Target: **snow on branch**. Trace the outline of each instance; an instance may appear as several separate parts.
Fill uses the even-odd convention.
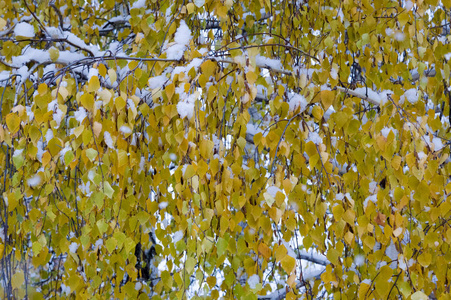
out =
[[[298,258],[312,262],[319,265],[326,266],[331,263],[327,259],[324,255],[313,253],[314,252],[299,251]]]

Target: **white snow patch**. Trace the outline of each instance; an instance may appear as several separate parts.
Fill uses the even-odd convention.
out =
[[[93,77],[95,77],[93,76],[99,77],[99,74],[98,69],[92,68],[90,68],[88,74],[88,81]]]
[[[87,113],[86,111],[83,107],[79,107],[79,109],[78,110],[74,112],[74,116],[76,120],[80,123],[82,123],[85,118],[87,117]]]
[[[300,113],[304,111],[306,108],[308,103],[304,96],[300,95],[296,93],[290,93],[289,96],[289,110],[292,112],[296,111],[298,107],[299,109],[300,107]]]
[[[130,134],[132,132],[131,128],[125,125],[124,125],[120,127],[119,131],[123,133],[124,135],[126,134]]]
[[[184,52],[189,44],[190,41],[192,37],[191,32],[189,28],[186,24],[184,20],[181,20],[180,25],[176,32],[174,37],[174,41],[175,43],[169,47],[166,51],[168,60],[169,59],[174,59],[178,60],[182,58]]]
[[[176,243],[182,239],[184,235],[182,231],[180,230],[176,232],[173,235],[173,243]]]
[[[14,152],[13,157],[17,157],[21,155],[24,150],[25,149],[15,149]]]
[[[144,0],[137,0],[134,4],[133,2],[132,9],[135,8],[142,8],[146,6],[146,1]]]
[[[315,144],[318,145],[322,144],[322,139],[317,132],[309,132],[308,137],[306,140],[307,144],[310,140],[311,141]]]
[[[267,67],[271,69],[282,69],[282,65],[280,61],[280,60],[268,58],[263,56],[257,55],[256,58],[256,64],[259,66],[263,66]]]
[[[354,263],[356,266],[360,266],[364,264],[365,258],[363,255],[359,254],[360,255],[356,255],[354,259]]]
[[[403,32],[397,31],[399,32],[396,32],[394,37],[395,39],[395,40],[399,41],[403,41],[405,38],[405,34]]]
[[[25,22],[21,22],[17,24],[16,25],[14,29],[14,35],[16,36],[20,36],[30,38],[34,37],[35,35],[33,26]]]
[[[373,181],[369,183],[369,192],[373,194],[375,193],[377,186],[377,182],[375,181]]]
[[[258,283],[260,283],[260,279],[258,275],[256,274],[253,275],[248,278],[248,284],[251,289],[255,289]]]
[[[182,119],[186,117],[189,119],[193,118],[194,113],[195,101],[200,93],[197,92],[190,95],[184,100],[179,101],[177,105],[177,110],[179,114]]]
[[[392,29],[388,27],[385,29],[385,32],[388,37],[389,36],[393,35],[394,33],[393,29]]]
[[[418,100],[419,99],[418,90],[413,88],[406,91],[405,92],[400,98],[400,104],[403,104],[405,99],[407,99],[411,104],[415,104]]]
[[[69,245],[69,251],[72,253],[76,253],[77,250],[79,246],[77,243],[73,242]]]
[[[164,201],[166,202],[163,202],[159,203],[159,209],[164,209],[168,206],[168,202]]]
[[[29,178],[27,182],[30,187],[34,187],[38,186],[41,182],[42,181],[39,175],[35,174],[33,177]]]
[[[111,135],[108,131],[105,131],[104,134],[104,140],[109,149],[114,149],[114,145]]]
[[[164,75],[160,75],[158,76],[149,78],[148,80],[148,84],[151,89],[158,89],[162,88],[164,84],[168,81],[168,78]]]
[[[377,203],[377,195],[372,195],[370,196],[369,196],[365,199],[363,203],[364,208],[365,210],[368,204],[368,201],[372,201],[373,203]]]
[[[396,129],[392,128],[385,127],[381,130],[381,134],[386,138],[387,138],[391,130],[391,133],[392,131],[395,137],[396,137],[398,133],[398,131]]]
[[[338,76],[337,69],[333,68],[332,67],[330,74],[331,78],[335,80],[339,77]]]
[[[266,191],[271,197],[275,198],[276,196],[277,192],[281,192],[283,191],[279,188],[275,186],[271,186],[269,187],[268,187]]]

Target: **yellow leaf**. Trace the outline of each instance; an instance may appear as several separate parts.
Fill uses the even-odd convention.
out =
[[[168,97],[168,100],[171,100],[174,94],[175,90],[175,86],[172,82],[171,84],[167,85],[165,89],[167,97]]]
[[[226,6],[220,5],[216,10],[216,14],[222,19],[226,18],[227,16],[227,14],[228,10]]]
[[[192,14],[194,12],[194,8],[195,8],[193,3],[188,3],[186,6],[188,13],[188,14]]]
[[[249,84],[253,85],[257,79],[258,76],[254,73],[254,72],[250,71],[246,73],[246,78],[249,83]]]
[[[104,64],[100,64],[98,65],[99,75],[100,75],[105,78],[107,73],[107,70]]]
[[[12,288],[15,289],[19,289],[22,285],[24,281],[24,275],[22,271],[19,271],[13,275],[12,278],[11,283],[12,281]]]
[[[48,52],[51,60],[54,62],[59,58],[59,50],[57,48],[53,47],[49,49]]]
[[[7,199],[8,206],[8,210],[11,212],[12,211],[16,208],[18,204],[18,200],[15,193],[11,192],[13,193],[7,194],[6,200]]]
[[[115,103],[116,109],[118,112],[122,111],[125,107],[126,106],[126,102],[122,96],[118,96],[120,97],[115,98]]]
[[[395,155],[392,160],[391,162],[391,166],[396,170],[398,170],[400,166],[401,162],[401,157],[397,155]]]
[[[411,295],[411,300],[426,300],[430,298],[426,295],[426,294],[421,291],[419,291],[415,292],[415,293]]]
[[[193,165],[188,165],[185,170],[183,176],[186,179],[188,179],[194,176],[195,175],[195,171]]]
[[[95,121],[93,125],[93,130],[96,137],[98,138],[100,133],[102,129],[102,124],[96,121]]]
[[[311,141],[310,141],[306,144],[305,149],[305,150],[309,157],[311,157],[315,155],[316,153],[317,155],[317,149],[315,144]]]
[[[6,26],[7,22],[2,18],[0,18],[0,30],[4,30],[2,29]]]
[[[399,227],[393,231],[393,235],[396,237],[400,236],[401,235],[403,231],[402,227]]]
[[[85,93],[80,97],[80,101],[83,106],[89,111],[92,111],[94,108],[94,98],[92,94]]]
[[[335,99],[335,93],[332,91],[327,90],[323,90],[320,94],[321,101],[324,107],[324,110],[327,110],[333,103]]]
[[[206,61],[202,63],[201,67],[202,73],[205,76],[207,81],[209,80],[209,79],[215,71],[216,67],[216,63],[210,60],[206,60]]]
[[[117,80],[117,76],[115,70],[111,69],[110,70],[109,68],[108,73],[111,83],[113,83]]]
[[[287,274],[291,274],[294,270],[296,265],[296,259],[288,255],[286,255],[281,261],[281,265],[283,269],[284,269]]]
[[[86,150],[86,156],[90,159],[88,160],[93,161],[97,158],[97,154],[98,152],[94,149],[90,148]]]
[[[264,243],[262,243],[264,242],[260,243],[258,247],[258,251],[264,258],[268,260],[269,259],[271,255],[271,251],[269,247]]]
[[[45,167],[50,161],[51,160],[51,156],[49,152],[47,150],[42,156],[42,166]]]
[[[429,266],[432,260],[432,255],[430,253],[426,252],[425,252],[418,256],[418,262],[419,262],[421,266],[425,267]]]
[[[321,107],[316,105],[316,106],[313,107],[312,111],[312,115],[313,115],[315,119],[320,120],[322,117],[324,112],[322,108]]]
[[[100,87],[100,82],[98,77],[93,75],[89,81],[88,86],[88,92],[93,92],[97,91]]]
[[[78,127],[74,129],[74,135],[78,138],[83,132],[85,127],[82,125],[78,126]]]
[[[277,261],[282,261],[282,260],[287,254],[287,250],[286,248],[283,244],[276,247],[274,253],[275,251],[275,256]]]
[[[352,243],[354,239],[354,235],[349,231],[345,234],[344,238],[346,242],[348,245],[352,245]]]
[[[20,127],[20,120],[19,116],[15,113],[11,113],[6,116],[6,123],[11,133],[11,134],[15,134],[19,129]]]
[[[38,87],[38,92],[40,96],[41,94],[41,96],[45,94],[47,91],[47,85],[44,83],[40,84]]]
[[[124,166],[128,164],[128,158],[127,153],[126,151],[121,149],[122,150],[118,150],[118,167],[120,167]]]
[[[107,196],[107,197],[111,199],[114,193],[114,191],[112,187],[111,186],[108,181],[105,181],[104,184],[104,192]]]

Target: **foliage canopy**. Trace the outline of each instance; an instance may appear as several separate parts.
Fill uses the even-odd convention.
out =
[[[1,57],[0,62],[0,225],[1,291],[4,298],[48,298],[52,297],[101,298],[184,298],[293,299],[303,297],[426,299],[428,295],[444,296],[450,292],[451,224],[449,139],[450,113],[450,0],[351,1],[347,0],[305,1],[213,1],[209,0],[179,1],[8,1],[0,2]]]

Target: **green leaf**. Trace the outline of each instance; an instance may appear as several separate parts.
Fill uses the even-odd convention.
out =
[[[89,159],[91,162],[95,160],[97,158],[98,152],[94,149],[90,148],[86,150],[86,155]]]
[[[111,186],[108,181],[105,181],[104,184],[104,190],[105,196],[106,194],[108,198],[112,199],[113,193],[114,195],[114,190]]]
[[[102,219],[96,222],[96,224],[98,228],[100,233],[102,234],[106,232],[108,228],[108,224]]]

